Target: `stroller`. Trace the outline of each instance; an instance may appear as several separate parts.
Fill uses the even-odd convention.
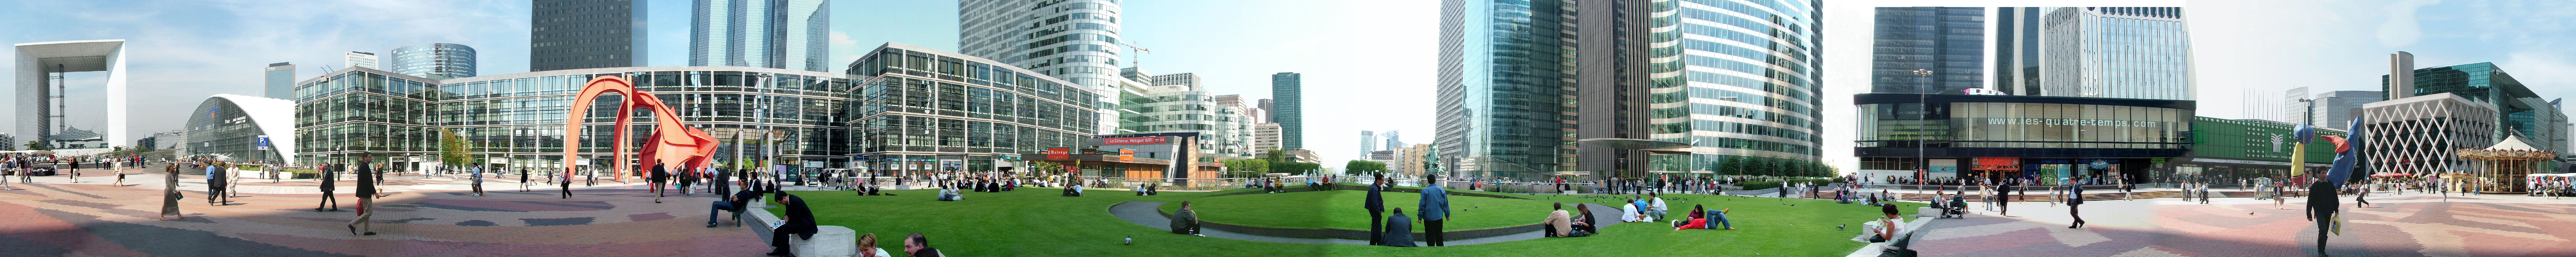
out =
[[[1935,207],[1941,210],[1938,218],[1964,218],[1965,208],[1964,196],[1960,195],[1951,195],[1950,201],[1941,201],[1937,199],[1934,202]]]

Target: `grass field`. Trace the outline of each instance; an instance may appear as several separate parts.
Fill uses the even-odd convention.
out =
[[[1202,219],[1211,222],[1263,227],[1288,228],[1334,228],[1358,230],[1368,230],[1370,216],[1362,208],[1367,192],[1356,190],[1335,190],[1304,192],[1198,197],[1182,200],[1193,202]],[[1548,201],[1451,195],[1452,217],[1445,230],[1454,231],[1496,228],[1536,224],[1548,214]],[[1420,193],[1384,192],[1385,204],[1389,209],[1404,208],[1408,217],[1415,216]],[[1164,212],[1176,210],[1179,206],[1177,202],[1163,205]]]
[[[1053,188],[1032,188],[1028,191],[966,194],[968,201],[936,202],[931,189],[888,191],[902,196],[851,196],[846,191],[790,192],[810,201],[820,224],[841,226],[880,236],[879,246],[899,251],[903,234],[921,232],[949,256],[1532,256],[1688,255],[1701,256],[1841,256],[1864,244],[1847,240],[1860,232],[1855,228],[1837,231],[1833,225],[1855,225],[1872,219],[1878,209],[1821,200],[1674,195],[1667,196],[1668,203],[1682,210],[1693,204],[1707,204],[1711,209],[1735,208],[1730,217],[1740,230],[1707,230],[1673,231],[1666,224],[1628,223],[1604,228],[1604,234],[1581,238],[1550,238],[1465,246],[1404,248],[1355,245],[1272,243],[1173,234],[1120,220],[1106,212],[1111,205],[1128,201],[1174,202],[1221,192],[1168,192],[1158,196],[1136,196],[1115,191],[1102,191],[1086,197],[1059,197]],[[1588,202],[1598,199],[1563,196],[1532,195],[1543,203],[1526,208],[1543,210],[1545,201]],[[1357,207],[1356,201],[1348,206],[1319,206],[1305,210],[1287,209],[1270,211],[1282,215]],[[1137,238],[1135,246],[1114,244],[1127,235]],[[1899,207],[1909,210],[1922,204],[1908,204]],[[1452,197],[1454,201],[1472,197]]]

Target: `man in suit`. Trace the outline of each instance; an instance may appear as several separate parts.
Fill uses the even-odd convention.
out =
[[[782,220],[783,224],[773,229],[772,234],[774,251],[766,254],[776,256],[790,254],[789,236],[795,236],[801,239],[810,240],[817,228],[812,213],[808,208],[806,204],[800,197],[786,194],[780,193],[781,202],[785,207],[785,214]]]
[[[761,193],[749,190],[742,190],[719,201],[712,202],[707,227],[715,227],[719,224],[716,219],[716,215],[719,210],[725,211],[738,212],[744,211],[744,207],[748,205],[748,202],[761,197]]]
[[[317,205],[316,211],[324,211],[324,207],[329,207],[328,211],[339,211],[334,193],[336,188],[336,176],[339,174],[338,169],[344,168],[336,164],[327,164],[319,170],[320,174],[320,183],[319,188],[322,195],[321,203]]]
[[[2070,216],[2073,220],[2072,225],[2068,228],[2082,228],[2086,223],[2080,216],[2080,206],[2084,201],[2083,196],[2084,184],[2081,178],[2071,180],[2068,202],[2067,202],[2070,212]]]
[[[2328,256],[2325,252],[2329,234],[2333,229],[2334,218],[2338,210],[2337,187],[2331,182],[2318,179],[2311,179],[2307,197],[2309,201],[2306,212],[2306,218],[2317,223],[2317,250],[2318,256]]]
[[[370,219],[376,210],[372,207],[373,200],[377,195],[375,182],[380,181],[373,175],[379,175],[378,168],[365,161],[361,161],[359,165],[357,187],[355,193],[359,201],[356,208],[357,214],[348,225],[351,232],[358,235],[376,235],[372,232]]]
[[[1172,233],[1179,234],[1186,234],[1195,235],[1199,233],[1200,229],[1200,221],[1196,216],[1191,202],[1185,201],[1181,203],[1181,208],[1173,213],[1170,226]]]
[[[1416,246],[1411,236],[1411,226],[1412,220],[1404,215],[1401,208],[1393,208],[1394,215],[1386,219],[1386,231],[1383,232],[1383,245],[1387,246],[1406,247],[1412,247]]]
[[[1433,182],[1421,190],[1421,199],[1417,210],[1419,213],[1415,216],[1421,218],[1426,233],[1424,240],[1430,246],[1445,246],[1445,236],[1443,231],[1446,216],[1448,218],[1449,204],[1445,192],[1439,182],[1436,175],[1432,175],[1427,181]]]
[[[1370,245],[1383,245],[1384,226],[1386,226],[1382,223],[1385,219],[1383,212],[1386,208],[1383,203],[1382,192],[1386,184],[1383,173],[1372,177],[1376,178],[1367,190],[1364,209],[1368,211],[1371,218],[1370,232]]]

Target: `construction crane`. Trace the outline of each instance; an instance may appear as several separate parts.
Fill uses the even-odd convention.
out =
[[[1129,41],[1125,42],[1119,42],[1118,44],[1131,48],[1131,56],[1135,56],[1131,61],[1131,67],[1141,67],[1141,63],[1142,55],[1139,53],[1149,53],[1152,51],[1129,43],[1133,41]]]

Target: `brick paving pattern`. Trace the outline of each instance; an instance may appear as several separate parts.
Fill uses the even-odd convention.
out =
[[[516,179],[486,179],[487,196],[472,196],[447,190],[405,189],[406,185],[454,185],[453,180],[416,178],[387,182],[395,193],[376,202],[382,211],[373,216],[375,236],[353,236],[342,226],[353,218],[354,212],[316,212],[320,194],[263,194],[319,184],[310,180],[278,182],[244,179],[242,186],[276,186],[265,190],[247,190],[226,206],[206,205],[201,176],[183,176],[181,208],[189,217],[165,222],[155,217],[160,208],[161,174],[130,174],[125,186],[107,185],[113,174],[102,170],[84,169],[82,183],[70,183],[65,177],[38,178],[38,184],[9,183],[20,190],[0,190],[0,238],[0,255],[18,256],[759,256],[770,249],[748,229],[730,226],[704,228],[707,203],[716,199],[711,193],[685,197],[674,193],[659,203],[637,186],[605,182],[595,187],[576,186],[572,199],[558,199],[555,191],[517,192]],[[353,182],[343,181],[339,197],[343,210],[353,210],[356,199],[349,194]]]
[[[2189,203],[2169,198],[2116,201],[2088,201],[2083,210],[2088,226],[2071,230],[2066,208],[2042,203],[2015,203],[2011,209],[2014,217],[1995,216],[1974,202],[1970,218],[1940,220],[1912,247],[1923,256],[2055,256],[2078,257],[2109,256],[2317,256],[2315,223],[2304,218],[2302,198],[2295,197],[2276,210],[2270,200],[2220,199],[2210,204]],[[2372,198],[2373,208],[2354,208],[2347,198],[2341,209],[2347,221],[2339,235],[2330,235],[2326,253],[2332,256],[2576,256],[2576,199],[2554,200],[2543,197],[2503,196],[2455,196],[2445,203],[2440,196],[2413,194]]]

